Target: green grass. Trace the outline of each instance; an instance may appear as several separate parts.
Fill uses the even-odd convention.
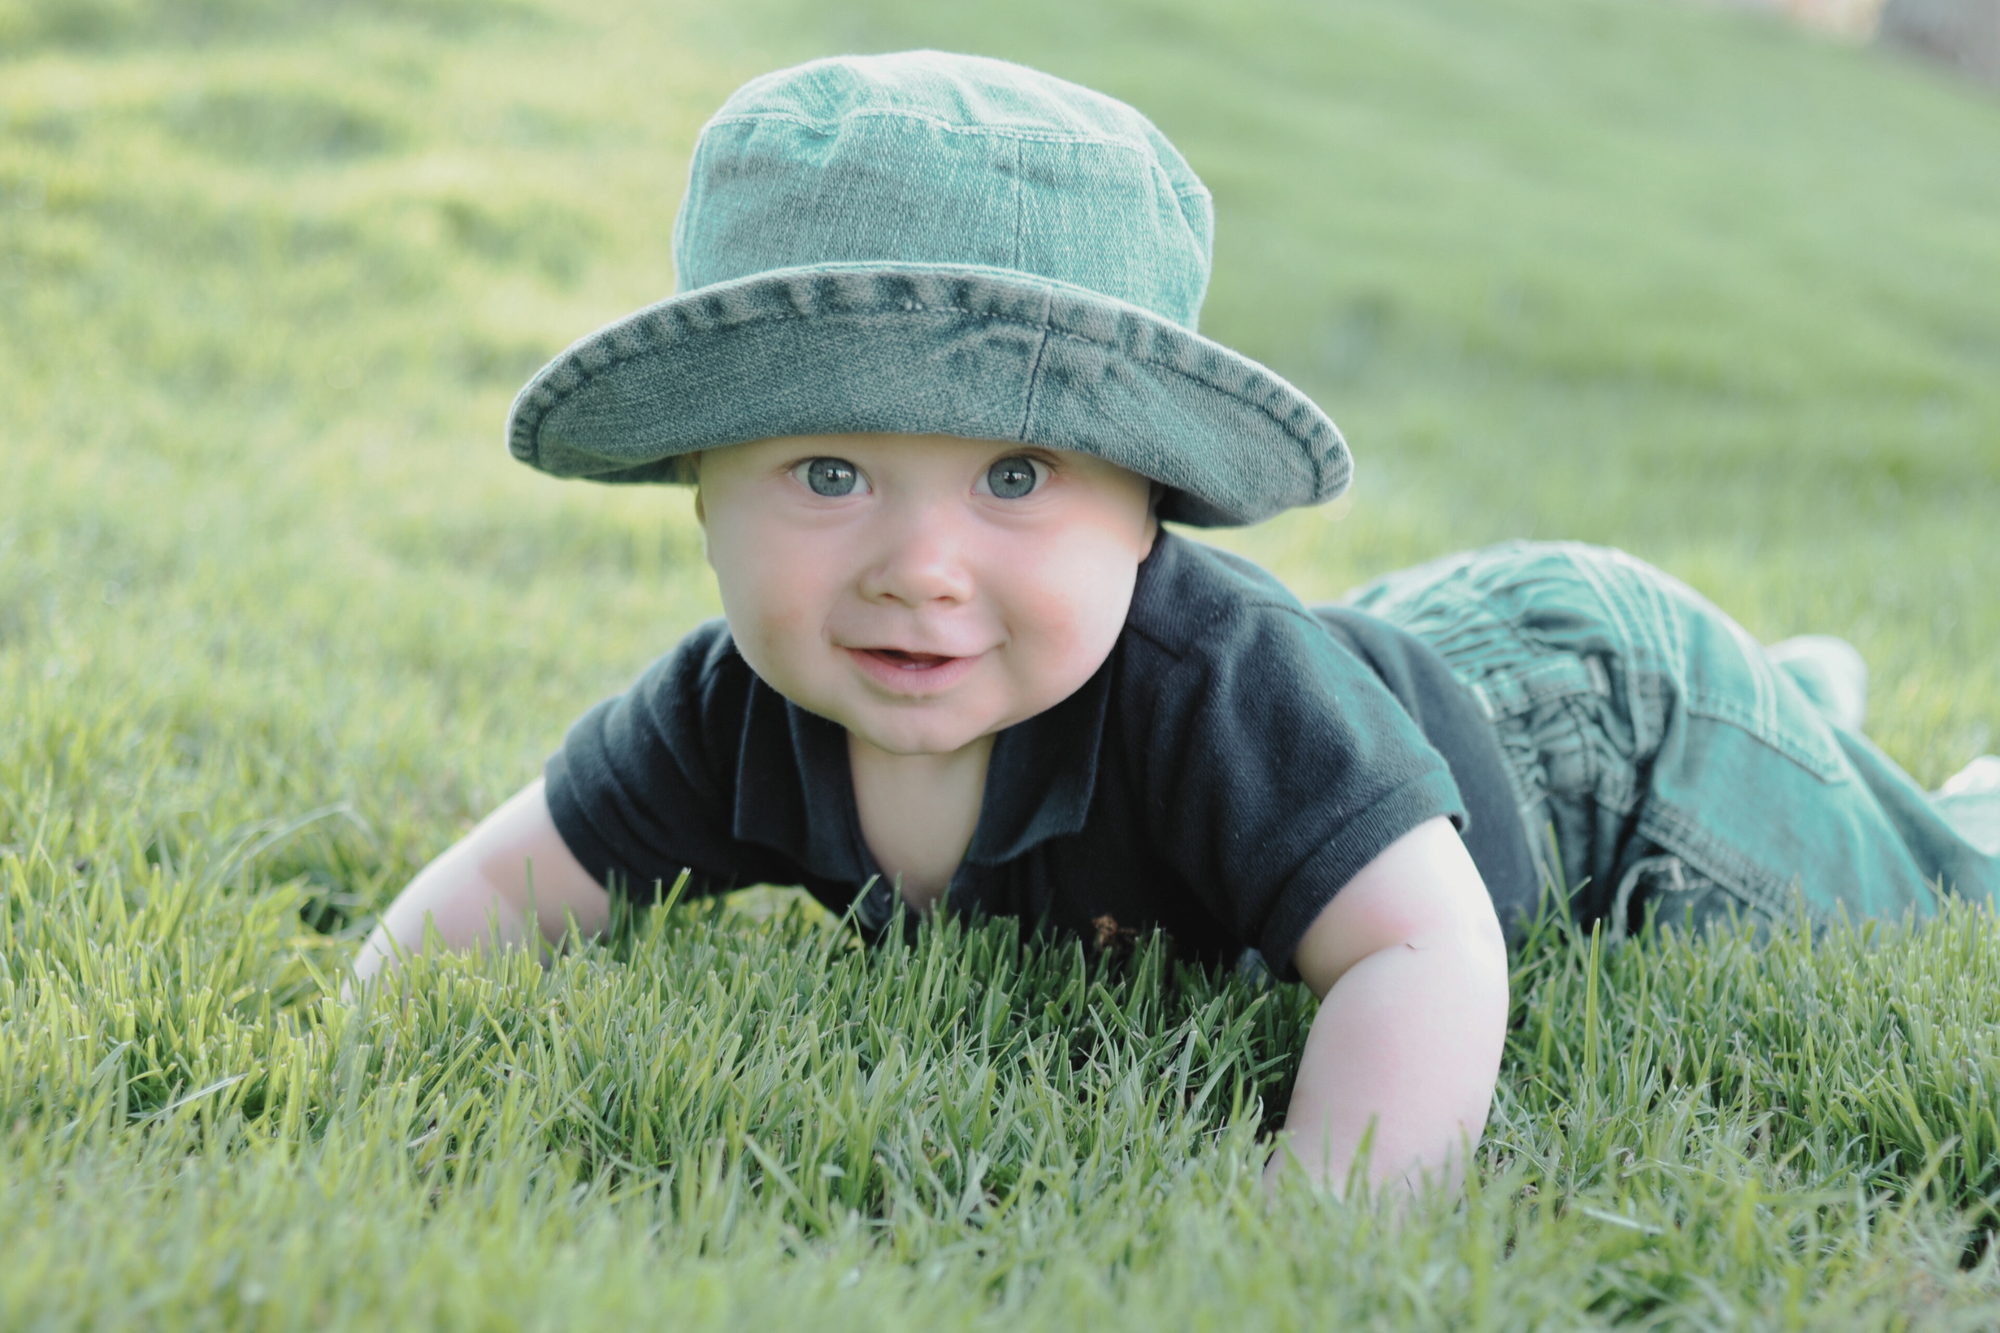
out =
[[[1230,536],[1311,596],[1461,545],[1527,534],[1617,542],[1689,579],[1765,637],[1821,629],[1854,638],[1877,668],[1874,734],[1928,781],[1997,746],[2000,636],[1992,519],[2000,509],[2000,104],[1869,52],[1822,44],[1749,15],[1639,0],[1025,1],[1004,7],[695,0],[583,7],[451,0],[0,0],[0,1049],[0,1327],[257,1327],[937,1326],[1977,1327],[2000,1313],[1987,1200],[2000,1190],[2000,936],[1975,912],[1909,932],[1593,947],[1550,932],[1516,956],[1516,1016],[1498,1108],[1467,1199],[1424,1201],[1407,1216],[1256,1190],[1257,1138],[1282,1103],[1310,999],[977,932],[866,954],[801,913],[677,907],[540,969],[523,957],[426,962],[365,1009],[345,1009],[324,991],[372,913],[457,832],[532,775],[571,719],[716,609],[684,493],[555,484],[508,461],[498,432],[512,388],[549,352],[670,287],[667,229],[698,124],[742,77],[822,51],[932,44],[1020,58],[1133,99],[1179,141],[1218,195],[1217,273],[1204,327],[1315,391],[1357,448],[1354,502]]]

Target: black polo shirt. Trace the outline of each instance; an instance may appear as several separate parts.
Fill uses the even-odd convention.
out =
[[[1496,738],[1477,705],[1430,649],[1402,631],[1343,607],[1309,612],[1272,576],[1247,560],[1163,532],[1139,570],[1128,621],[1106,663],[1074,696],[995,736],[977,829],[945,896],[946,907],[1015,917],[1096,938],[1105,930],[1166,929],[1184,956],[1222,962],[1254,946],[1286,977],[1298,939],[1338,890],[1390,843],[1441,814],[1458,825],[1498,902],[1532,897],[1532,873]],[[585,714],[547,765],[547,800],[561,837],[593,877],[645,901],[688,868],[691,893],[709,893],[757,883],[801,885],[821,902],[877,932],[890,920],[896,899],[862,837],[843,728],[792,704],[755,677],[719,620],[700,626],[626,692]]]

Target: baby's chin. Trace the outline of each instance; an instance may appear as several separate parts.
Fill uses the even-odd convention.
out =
[[[888,722],[873,718],[836,718],[852,737],[885,754],[900,756],[943,756],[956,753],[1004,728],[996,725],[982,726],[978,722],[954,718],[898,719]]]

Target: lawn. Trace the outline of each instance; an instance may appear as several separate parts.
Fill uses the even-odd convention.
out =
[[[1312,1000],[1132,959],[948,925],[909,947],[866,952],[779,894],[647,913],[541,967],[523,955],[423,962],[359,1006],[338,1001],[338,973],[373,914],[439,848],[534,774],[569,722],[717,609],[685,492],[552,482],[508,460],[500,428],[512,390],[553,350],[671,287],[668,230],[695,130],[738,81],[775,64],[837,50],[934,45],[1022,59],[1133,100],[1181,145],[1217,194],[1216,276],[1203,327],[1308,387],[1344,427],[1360,462],[1352,501],[1213,539],[1257,555],[1309,597],[1450,549],[1526,534],[1618,543],[1694,583],[1765,638],[1822,630],[1855,640],[1875,667],[1872,734],[1928,782],[1996,745],[2000,714],[2000,101],[1877,53],[1816,40],[1749,13],[1655,0],[1027,0],[998,5],[639,0],[0,0],[0,1024],[0,1328],[904,1328],[1707,1327],[1972,1328],[2000,1323],[2000,1261],[1988,1249],[2000,1174],[2000,937],[1985,910],[1847,932],[1602,944],[1551,928],[1516,953],[1515,1019],[1497,1107],[1466,1197],[1425,1199],[1406,1213],[1256,1188],[1260,1137],[1283,1102]]]

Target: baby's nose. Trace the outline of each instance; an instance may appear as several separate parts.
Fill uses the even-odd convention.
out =
[[[964,545],[949,515],[934,513],[909,514],[883,534],[885,540],[879,558],[867,567],[860,591],[871,600],[892,600],[912,605],[965,602],[972,597],[976,583],[965,559]]]

